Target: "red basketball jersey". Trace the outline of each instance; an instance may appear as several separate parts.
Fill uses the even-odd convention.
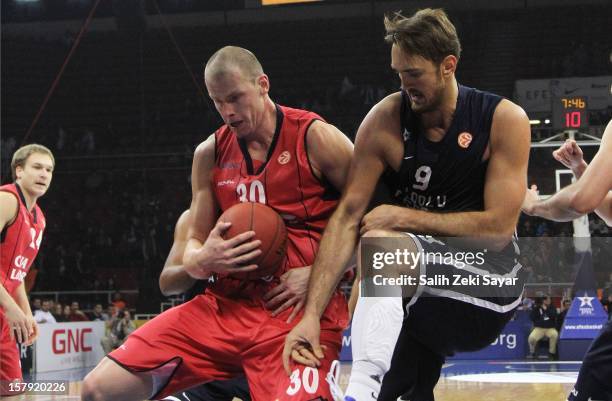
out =
[[[24,280],[38,252],[42,238],[46,222],[43,214],[40,208],[36,204],[32,212],[28,211],[22,191],[17,184],[9,184],[0,187],[0,191],[5,191],[13,194],[17,197],[19,205],[17,216],[12,224],[5,227],[1,234],[0,249],[0,271],[2,284],[9,294],[13,295],[14,291]]]
[[[323,120],[317,114],[310,112],[277,105],[277,124],[275,133],[265,161],[252,160],[248,152],[246,143],[235,136],[226,124],[215,132],[216,148],[216,162],[213,174],[213,185],[216,198],[222,211],[240,202],[258,202],[268,205],[281,215],[287,227],[288,237],[287,259],[284,267],[280,269],[279,274],[290,268],[311,265],[315,257],[323,231],[336,206],[340,195],[331,184],[319,179],[314,175],[308,156],[309,152],[316,152],[316,149],[308,149],[306,140],[308,128],[316,120]]]

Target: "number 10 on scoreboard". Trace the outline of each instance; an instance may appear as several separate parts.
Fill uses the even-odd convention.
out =
[[[576,129],[588,127],[588,115],[587,98],[582,96],[566,97],[558,97],[553,99],[552,111],[553,113],[553,129]]]

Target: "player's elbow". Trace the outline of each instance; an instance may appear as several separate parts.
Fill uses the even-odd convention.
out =
[[[511,241],[515,232],[513,231],[510,233],[504,233],[498,232],[492,235],[488,242],[491,244],[487,248],[493,250],[491,251],[499,252],[503,250]]]
[[[174,293],[171,288],[167,274],[165,274],[162,270],[162,274],[160,275],[159,282],[159,287],[161,292],[163,296],[167,297],[173,295],[174,295]]]
[[[491,224],[486,225],[490,229],[485,231],[487,238],[488,249],[495,251],[502,251],[512,240],[516,231],[516,219],[499,219],[494,218]],[[501,224],[499,224],[501,220],[506,220]]]

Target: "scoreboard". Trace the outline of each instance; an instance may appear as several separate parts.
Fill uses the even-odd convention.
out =
[[[588,127],[588,108],[587,97],[583,96],[563,96],[553,98],[552,102],[552,124],[554,129],[560,129],[567,130],[572,129],[574,130]]]

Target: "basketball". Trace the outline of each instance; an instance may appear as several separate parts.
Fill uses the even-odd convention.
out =
[[[224,239],[228,239],[247,231],[253,230],[256,234],[253,240],[260,240],[261,244],[260,248],[262,252],[260,256],[254,259],[251,263],[257,264],[258,268],[255,271],[235,273],[230,276],[250,280],[272,275],[277,271],[285,257],[287,236],[286,228],[282,218],[272,208],[260,203],[240,203],[229,208],[220,216],[219,220],[233,223],[223,235]]]

